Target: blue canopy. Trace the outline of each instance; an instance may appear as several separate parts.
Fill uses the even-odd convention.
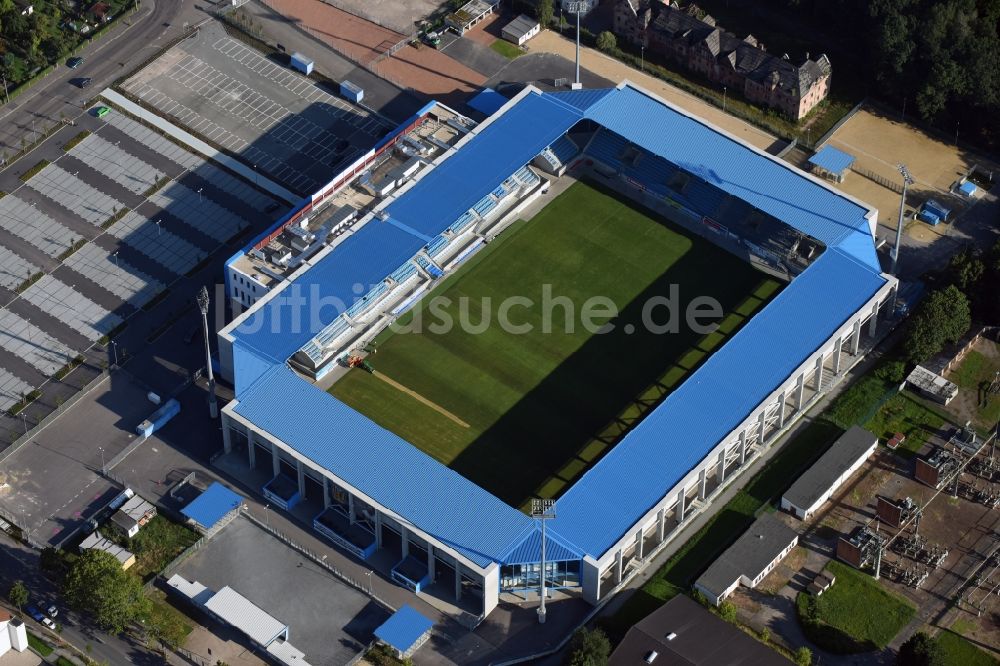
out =
[[[213,482],[203,493],[182,509],[181,513],[206,529],[210,528],[230,512],[239,507],[242,501],[241,496],[217,482]]]
[[[393,614],[387,621],[374,630],[375,637],[402,653],[409,651],[433,626],[433,622],[408,605],[404,605]]]
[[[492,88],[487,87],[470,100],[468,104],[471,108],[487,115],[492,115],[510,100]]]
[[[828,145],[825,146],[807,161],[812,164],[821,168],[830,173],[839,174],[848,169],[855,162],[855,157],[834,147]]]
[[[960,192],[966,196],[971,197],[975,195],[978,189],[976,185],[970,181],[966,180],[958,188]]]

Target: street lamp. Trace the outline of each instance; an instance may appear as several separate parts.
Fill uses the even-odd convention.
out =
[[[366,572],[368,578],[369,590],[369,594],[372,595],[374,594],[372,575],[374,570],[370,570]]]
[[[157,219],[155,223],[158,229],[158,236],[161,234],[162,230],[161,225],[161,221],[163,220]]]
[[[118,251],[116,251],[112,254],[112,258],[114,259],[116,266],[116,270],[120,270],[120,269],[118,261]]]
[[[196,300],[202,316],[206,363],[209,386],[209,406],[210,416],[213,420],[218,417],[218,409],[215,392],[215,383],[211,360],[209,332],[207,317],[209,305],[209,297],[207,288],[203,286],[196,296]]]
[[[546,539],[545,522],[556,517],[555,500],[551,499],[532,499],[531,506],[531,517],[541,522],[541,546],[540,569],[540,605],[537,611],[539,624],[544,624],[546,620],[546,610],[545,606],[546,596],[546,564],[545,559]]]
[[[266,503],[264,508],[265,514],[265,522],[268,528],[269,528],[269,504]]]
[[[727,100],[727,87],[723,86],[724,95],[723,102],[723,107],[722,109],[724,113],[726,112]]]
[[[98,448],[101,453],[102,465],[101,470],[104,474],[106,465],[105,464],[104,450],[103,447],[99,446]]]
[[[203,188],[199,188],[198,190],[199,198],[199,203],[202,203],[203,200],[202,193]]]
[[[644,52],[645,46],[644,44],[640,44],[641,60],[641,71],[644,72]]]
[[[898,258],[900,249],[903,223],[905,202],[908,188],[914,181],[905,164],[898,164],[897,168],[903,179],[903,187],[901,195],[895,244],[891,253],[892,265],[891,273],[898,276],[897,271]]]

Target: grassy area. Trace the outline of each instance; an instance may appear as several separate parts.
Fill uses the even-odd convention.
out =
[[[174,647],[183,645],[187,638],[193,630],[193,625],[188,617],[169,603],[166,594],[161,590],[153,588],[148,595],[151,603],[146,625],[150,628],[169,646]]]
[[[840,428],[824,420],[817,420],[810,424],[762,469],[724,506],[665,563],[606,623],[606,628],[613,637],[620,638],[628,628],[673,597],[689,588],[699,574],[752,523],[759,511],[763,510],[789,486],[799,474],[817,459],[842,432]]]
[[[492,50],[509,59],[515,59],[524,53],[521,48],[514,44],[503,39],[496,39],[491,45]]]
[[[55,662],[56,666],[78,666],[73,662],[65,657],[60,655]]]
[[[43,159],[38,162],[19,177],[21,181],[27,182],[31,178],[42,170],[49,165],[49,161]]]
[[[906,439],[897,451],[904,455],[916,455],[931,434],[939,431],[946,422],[945,418],[925,406],[909,393],[904,391],[893,396],[883,404],[872,418],[863,426],[885,441],[898,432],[904,433]]]
[[[584,183],[576,183],[533,219],[500,236],[398,323],[420,332],[389,333],[377,340],[378,353],[369,359],[376,370],[457,416],[467,428],[362,369],[350,372],[330,390],[337,397],[516,507],[535,494],[555,496],[599,458],[638,417],[658,402],[731,333],[778,290],[778,284],[725,251],[654,219],[631,203]],[[676,333],[651,332],[643,323],[642,311],[651,298],[669,294],[676,284],[679,315],[694,296],[716,298],[727,315],[717,332],[704,336],[684,327]],[[504,302],[513,297],[532,299],[532,305],[518,305],[508,313],[511,324],[530,326],[529,332],[509,333],[489,318],[500,319]],[[605,298],[618,312],[593,317],[590,329],[582,323],[581,313],[596,295]],[[468,321],[442,332],[434,326],[443,320],[442,314],[454,322]],[[663,307],[652,315],[658,324],[668,317]],[[613,330],[595,336],[594,329],[611,322]]]
[[[999,368],[986,356],[975,350],[970,350],[949,379],[961,388],[974,393],[978,400],[978,423],[983,424],[992,424],[1000,420],[1000,395],[995,394],[987,396],[985,404],[983,403],[984,389],[994,380],[996,372]]]
[[[141,528],[137,535],[128,541],[128,548],[136,555],[136,564],[131,570],[146,581],[160,571],[183,551],[195,543],[199,537],[197,533],[185,526],[175,523],[158,514],[151,521]]]
[[[52,647],[42,639],[36,635],[30,632],[27,632],[28,643],[31,648],[43,657],[47,657],[54,651]]]
[[[1000,662],[991,655],[979,649],[971,642],[962,636],[951,631],[945,630],[938,634],[935,639],[941,647],[944,653],[946,666],[996,666]]]
[[[828,571],[836,576],[836,584],[818,598],[801,592],[796,601],[803,630],[808,638],[822,648],[837,653],[852,653],[884,648],[913,617],[917,610],[911,603],[887,591],[869,575],[836,561],[828,563]]]
[[[71,150],[91,134],[91,132],[87,130],[83,130],[73,137],[66,142],[63,146],[63,150],[67,152]]]

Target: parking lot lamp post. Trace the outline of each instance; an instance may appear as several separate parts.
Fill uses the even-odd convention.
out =
[[[163,220],[157,219],[155,223],[156,223],[158,230],[158,234],[157,234],[159,237],[162,231],[161,224],[161,222]]]
[[[724,113],[726,112],[727,102],[727,86],[723,86],[724,95],[723,100],[723,105],[722,109]]]
[[[23,422],[24,432],[26,435],[28,431],[28,429],[26,419],[26,414],[23,408],[21,412]]]
[[[102,473],[105,472],[105,466],[106,468],[105,462],[104,451],[103,447],[98,446],[98,448],[101,453],[102,465],[101,469]]]
[[[209,402],[209,407],[210,417],[215,420],[218,416],[218,408],[216,398],[214,374],[212,369],[209,332],[207,317],[209,305],[209,297],[207,288],[203,286],[198,293],[196,298],[202,317],[205,351],[205,359],[208,378]]]
[[[198,190],[199,198],[199,203],[202,203],[203,201],[202,192],[203,188],[199,188]]]
[[[366,573],[368,578],[368,582],[369,594],[372,595],[374,594],[373,583],[372,577],[373,571],[369,569]]]
[[[114,259],[116,266],[116,270],[120,270],[120,268],[118,262],[118,251],[116,251],[112,254],[112,258]]]
[[[269,528],[269,504],[266,503],[264,508],[265,516],[265,522],[268,528]]]
[[[537,611],[539,624],[544,624],[546,620],[546,610],[545,606],[546,596],[546,567],[545,556],[546,540],[545,525],[546,521],[555,517],[555,501],[551,499],[532,499],[531,508],[531,516],[541,522],[540,577],[540,605]]]
[[[111,342],[113,350],[114,359],[114,363],[117,368],[118,365],[117,346],[117,342],[113,340]]]

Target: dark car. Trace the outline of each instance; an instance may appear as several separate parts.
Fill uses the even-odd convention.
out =
[[[71,69],[75,69],[79,67],[84,62],[84,58],[80,57],[70,57],[66,62],[67,67]]]
[[[46,618],[43,613],[36,607],[32,605],[26,608],[26,612],[34,619],[39,622]]]
[[[76,81],[77,86],[82,89],[87,87],[91,84],[92,80],[90,77],[78,79]]]

